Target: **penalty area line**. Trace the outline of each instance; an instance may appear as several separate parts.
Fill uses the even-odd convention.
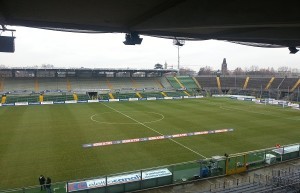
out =
[[[119,111],[118,110],[111,107],[103,103],[100,103],[107,107],[116,112],[123,115],[124,116],[128,118],[145,127],[162,136],[164,136],[163,134],[156,130],[135,119],[127,115],[126,114]],[[186,146],[179,142],[175,141],[175,140],[170,138],[169,140],[173,142],[190,151],[204,158],[208,158],[198,152]]]

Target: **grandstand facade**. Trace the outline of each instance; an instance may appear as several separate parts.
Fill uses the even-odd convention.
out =
[[[177,71],[173,70],[150,69],[146,70],[128,69],[0,69],[0,93],[2,96],[1,103],[27,102],[57,101],[99,99],[134,98],[188,96],[222,94],[247,95],[259,98],[269,98],[282,99],[296,101],[300,100],[299,94],[300,78],[280,77],[273,76],[267,77],[243,75],[239,76],[198,76],[194,77],[186,76],[175,76]]]

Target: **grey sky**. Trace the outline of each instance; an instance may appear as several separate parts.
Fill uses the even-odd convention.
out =
[[[89,34],[62,32],[20,27],[10,27],[17,30],[15,43],[16,49],[15,53],[0,53],[0,63],[8,67],[23,67],[46,64],[52,64],[56,67],[79,67],[102,68],[153,68],[156,63],[164,64],[165,62],[177,69],[177,49],[173,44],[173,40],[157,38],[143,36],[143,41],[141,45],[131,46],[125,46],[123,42],[125,38],[125,34]],[[229,70],[239,67],[244,69],[253,65],[263,68],[273,67],[276,71],[278,67],[287,66],[291,68],[300,68],[300,54],[289,54],[288,48],[260,48],[245,46],[219,41],[208,40],[210,41],[187,41],[185,45],[180,49],[180,60],[181,66],[191,68],[198,71],[200,67],[210,66],[215,70],[220,69],[223,58],[226,58]],[[9,35],[4,32],[3,35]]]

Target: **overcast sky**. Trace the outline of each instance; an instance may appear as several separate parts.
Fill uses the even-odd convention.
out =
[[[130,46],[123,45],[125,34],[91,34],[60,32],[54,31],[20,27],[9,27],[16,29],[15,36],[15,45],[16,49],[15,53],[0,53],[0,64],[10,67],[26,67],[45,64],[51,64],[56,67],[67,68],[71,67],[102,68],[153,68],[156,63],[167,64],[177,69],[177,47],[174,46],[172,40],[142,36],[143,40],[142,45]],[[210,40],[208,41],[186,41],[185,45],[180,49],[180,66],[193,69],[197,71],[202,67],[210,66],[215,70],[220,69],[223,59],[226,57],[229,71],[239,67],[243,69],[248,68],[253,65],[263,68],[273,67],[276,71],[278,67],[287,66],[291,68],[300,68],[300,53],[294,54],[289,54],[288,48],[260,48],[245,46],[219,41]],[[9,35],[7,32],[1,35]]]

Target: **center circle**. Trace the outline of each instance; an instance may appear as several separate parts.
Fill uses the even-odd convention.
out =
[[[162,114],[155,112],[134,111],[133,111],[123,111],[122,113],[116,112],[110,112],[98,113],[91,116],[90,117],[91,121],[103,124],[139,124],[154,123],[160,121],[164,119],[164,117]]]

